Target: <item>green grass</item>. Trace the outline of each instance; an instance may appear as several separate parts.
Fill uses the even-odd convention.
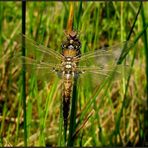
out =
[[[106,44],[110,46],[128,39],[134,43],[134,46],[128,54],[129,63],[133,70],[129,74],[129,78],[122,77],[113,83],[112,77],[103,81],[101,85],[97,85],[94,89],[92,82],[97,82],[98,79],[92,80],[88,77],[82,82],[77,82],[77,88],[73,96],[76,100],[76,106],[72,112],[77,114],[71,115],[75,118],[70,119],[70,127],[68,137],[68,145],[81,146],[141,146],[147,145],[143,138],[147,136],[145,130],[147,127],[146,111],[147,105],[147,76],[147,32],[148,20],[147,16],[148,2],[144,3],[139,15],[137,14],[140,4],[139,2],[74,2],[74,29],[78,30],[80,35],[80,40],[82,44],[81,52],[83,53],[96,50]],[[0,53],[1,57],[0,62],[0,146],[24,146],[23,110],[22,99],[21,95],[22,91],[22,84],[20,70],[19,63],[10,63],[10,58],[14,51],[17,53],[18,46],[14,44],[15,36],[21,32],[21,2],[6,2],[8,3],[0,2],[0,35]],[[58,79],[54,79],[47,84],[37,82],[35,75],[30,76],[30,80],[27,75],[26,89],[27,91],[27,142],[28,146],[64,146],[67,144],[63,136],[63,125],[61,99],[61,84]],[[26,33],[28,37],[38,42],[59,52],[61,51],[61,43],[63,39],[69,13],[70,3],[66,2],[27,2],[26,25]],[[40,79],[48,80],[48,74],[40,73]]]

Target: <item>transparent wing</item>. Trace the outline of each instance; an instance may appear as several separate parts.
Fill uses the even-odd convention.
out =
[[[36,59],[36,61],[40,61],[44,62],[43,61],[47,63],[52,63],[57,64],[61,63],[62,58],[63,60],[63,55],[61,55],[61,54],[57,52],[52,49],[45,47],[42,45],[41,45],[34,41],[28,38],[27,36],[19,34],[20,35],[17,35],[15,39],[18,43],[19,44],[21,45],[19,49],[16,54],[17,55],[22,54],[21,51],[21,46],[24,46],[25,48],[26,53],[26,57],[28,57]],[[25,41],[25,44],[22,44],[22,37]],[[18,53],[19,51],[19,54]]]
[[[78,83],[80,88],[81,86],[85,87],[80,89],[87,90],[87,89],[91,92],[92,92],[97,88],[99,88],[102,84],[102,83],[106,82],[110,84],[111,83],[117,80],[122,80],[123,77],[126,81],[130,70],[130,67],[125,65],[119,64],[121,65],[108,66],[104,68],[92,67],[82,67],[77,71],[81,71],[83,73],[79,73],[78,78]]]
[[[24,64],[29,75],[33,75],[34,74],[36,75],[38,80],[43,80],[48,81],[52,79],[58,74],[60,74],[61,66],[61,62],[63,58],[63,56],[57,52],[51,49],[45,47],[30,39],[23,35],[19,35],[15,38],[19,45],[20,45],[17,51],[15,52],[13,57],[11,61],[14,65],[20,68],[21,65]],[[27,56],[22,56],[22,54],[21,47],[24,46],[25,47],[26,55]],[[26,39],[25,40],[25,44],[23,46],[22,44],[22,38]]]
[[[110,66],[118,63],[116,62],[119,62],[119,59],[122,63],[123,58],[134,45],[132,42],[128,42],[126,41],[124,42],[110,47],[104,48],[99,49],[93,52],[89,52],[81,56],[79,60],[79,66],[90,66],[94,65],[100,67],[104,67],[104,65]]]
[[[79,64],[77,68],[77,70],[79,74],[79,80],[82,82],[80,83],[85,83],[86,81],[90,81],[89,85],[90,84],[94,87],[96,87],[96,85],[101,84],[106,78],[110,78],[114,80],[116,80],[124,76],[127,76],[128,73],[130,68],[129,67],[125,65],[119,64],[118,63],[120,59],[122,60],[124,55],[132,48],[134,44],[129,42],[123,42],[123,43],[110,47],[99,49],[98,50],[94,52],[90,52],[85,54],[80,57]],[[82,84],[84,85],[86,84]]]
[[[114,76],[116,76],[115,79],[118,79],[123,72],[124,70],[127,73],[129,71],[129,67],[128,65],[124,65],[120,64],[121,65],[107,66],[103,68],[95,67],[96,66],[92,67],[78,67],[78,70],[76,71],[79,71],[79,77],[86,77],[86,75],[90,75],[91,77],[95,78],[99,81],[104,80],[106,76],[108,79],[108,77],[112,77],[114,73]]]

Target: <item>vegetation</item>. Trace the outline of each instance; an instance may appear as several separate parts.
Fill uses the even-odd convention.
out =
[[[88,77],[83,81],[77,82],[77,87],[73,96],[76,100],[77,108],[73,109],[77,116],[75,121],[69,120],[70,127],[68,131],[69,135],[66,142],[63,135],[63,125],[61,99],[61,81],[57,78],[52,77],[52,80],[45,71],[38,73],[40,81],[36,80],[38,77],[28,71],[26,75],[26,98],[27,124],[26,122],[27,133],[24,138],[24,116],[22,100],[22,73],[19,61],[12,63],[11,58],[15,56],[20,48],[19,44],[15,42],[17,34],[21,33],[21,24],[22,20],[21,13],[21,2],[0,2],[0,91],[0,146],[24,146],[24,141],[27,140],[27,146],[63,146],[67,145],[82,146],[147,146],[146,137],[148,135],[147,104],[148,98],[147,94],[148,90],[148,55],[147,51],[148,43],[147,34],[148,18],[148,3],[132,2],[74,2],[74,23],[73,28],[79,32],[81,44],[82,44],[81,52],[82,54],[90,51],[94,51],[102,47],[109,46],[128,40],[133,43],[133,48],[129,51],[127,55],[129,66],[133,70],[128,72],[127,77],[121,77],[113,82],[113,78],[107,79],[103,79],[102,83],[93,88],[93,84]],[[64,29],[66,29],[70,6],[70,2],[26,2],[26,35],[37,42],[58,52],[61,52],[61,44],[64,36]],[[93,82],[97,82],[98,78],[93,78]]]

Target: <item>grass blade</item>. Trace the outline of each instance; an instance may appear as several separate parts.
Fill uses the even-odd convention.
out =
[[[27,146],[27,119],[26,104],[26,78],[25,73],[26,75],[25,68],[24,64],[23,63],[22,74],[22,88],[23,86],[22,91],[23,106],[24,116],[24,146]],[[22,34],[25,34],[25,30],[26,32],[25,28],[26,24],[25,26],[26,22],[26,1],[22,1]],[[26,46],[22,46],[22,55],[25,56],[25,49],[24,47]],[[22,44],[25,45],[25,40],[26,39],[22,38]],[[24,62],[23,60],[22,62]]]
[[[147,103],[146,107],[147,107],[144,113],[144,118],[145,120],[144,125],[144,129],[148,129],[148,119],[147,121],[148,117],[148,39],[147,35],[148,35],[146,30],[145,29],[143,36],[144,34],[143,38],[144,46],[146,61],[145,60],[146,66],[146,71],[145,69],[146,75],[146,88],[147,100],[146,104]],[[148,136],[148,132],[142,131],[144,132],[140,132],[140,141],[141,141],[143,146],[146,144],[143,142],[147,142],[146,139]],[[144,29],[146,25],[147,27],[148,23],[147,25],[145,20],[147,19],[146,18],[144,12],[144,8],[142,3],[141,15],[142,19],[143,30]]]

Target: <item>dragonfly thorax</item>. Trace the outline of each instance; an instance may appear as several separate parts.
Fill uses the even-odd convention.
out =
[[[70,79],[71,77],[75,77],[75,73],[77,64],[76,63],[74,59],[74,57],[65,57],[65,58],[62,63],[63,70],[62,71],[63,76],[67,79]]]
[[[73,60],[74,62],[73,57],[65,57],[65,59],[62,64],[65,71],[73,71],[74,68],[75,70],[76,65],[75,61],[74,63]]]

